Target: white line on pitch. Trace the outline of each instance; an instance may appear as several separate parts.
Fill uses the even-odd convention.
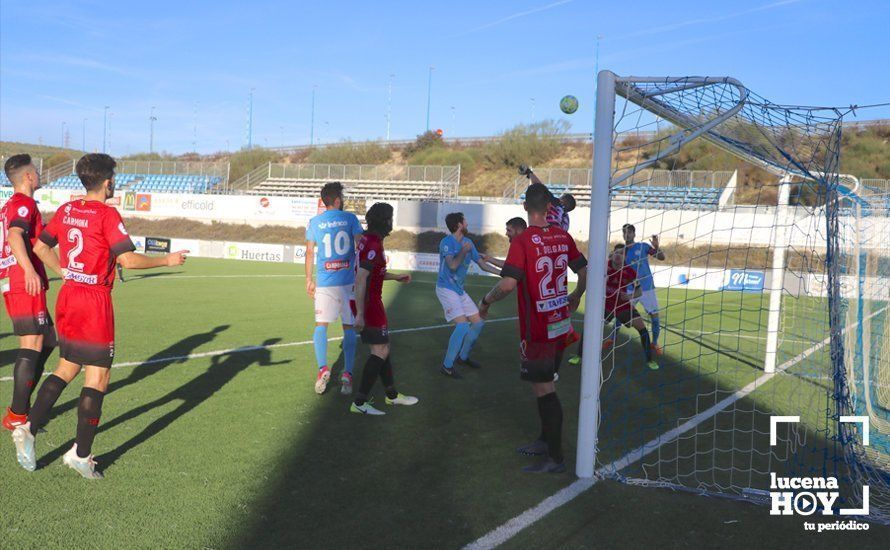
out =
[[[244,279],[248,278],[252,279],[259,278],[295,278],[293,279],[305,278],[304,274],[277,274],[249,275],[246,274],[242,275],[174,275],[152,276],[134,276],[129,280],[134,281],[166,281],[184,279]],[[489,288],[494,285],[474,283],[465,283],[464,286],[485,288]],[[412,284],[437,284],[437,281],[412,280]]]
[[[596,472],[617,472],[638,461],[672,440],[689,431],[726,408],[747,396],[774,377],[829,344],[830,336],[779,366],[774,373],[765,374],[708,409],[694,416],[676,428],[670,430],[626,454],[622,457]],[[571,501],[595,484],[595,478],[579,479],[536,505],[491,531],[465,547],[467,549],[485,549],[494,548],[506,542],[523,530],[544,517],[557,508]],[[878,315],[890,308],[887,306],[867,317],[866,320]],[[844,330],[845,333],[856,327],[857,323]]]
[[[274,344],[268,345],[252,345],[235,348],[197,353],[179,356],[173,356],[142,361],[137,361],[118,363],[113,364],[111,368],[120,368],[194,359],[254,351],[262,349],[268,349],[312,345],[313,340],[305,341]],[[396,334],[416,332],[452,327],[451,323],[417,327],[391,330],[389,334]],[[486,323],[492,323],[516,320],[519,318],[514,316],[487,320]],[[12,376],[0,377],[0,382],[14,381]],[[328,338],[329,342],[341,341],[343,336]],[[43,376],[48,376],[52,372],[46,372]]]

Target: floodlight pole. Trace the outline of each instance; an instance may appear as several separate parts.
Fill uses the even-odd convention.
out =
[[[317,85],[313,85],[312,89],[311,102],[311,107],[310,130],[310,146],[314,145],[314,126],[315,104],[315,97],[316,93]]]
[[[106,105],[104,106],[103,119],[103,133],[102,152],[106,154],[107,140],[107,121],[108,111],[110,107]]]
[[[149,154],[153,153],[154,126],[154,122],[158,119],[154,116],[155,106],[152,105],[149,119],[150,121],[150,145]]]
[[[603,337],[603,316],[605,304],[605,286],[607,247],[609,235],[611,160],[615,97],[615,74],[605,70],[597,75],[596,115],[593,148],[593,175],[590,204],[587,281],[587,291],[585,299],[585,315],[583,335],[583,353],[576,466],[576,475],[580,478],[591,478],[595,473],[597,437],[600,408],[600,391],[602,380],[601,346]]]
[[[392,92],[393,80],[396,75],[390,72],[388,84],[387,108],[387,112],[386,119],[387,123],[386,130],[386,141],[389,141],[391,138],[391,124],[392,102]]]
[[[430,127],[430,117],[431,95],[431,79],[434,66],[430,65],[428,73],[428,94],[427,99],[426,122],[426,131],[429,131]]]

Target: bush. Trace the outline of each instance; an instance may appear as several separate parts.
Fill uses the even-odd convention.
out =
[[[404,156],[411,156],[427,148],[443,145],[443,141],[442,136],[431,130],[425,131],[425,133],[418,135],[414,143],[409,145],[404,148]]]
[[[66,153],[57,152],[53,154],[44,160],[43,168],[45,170],[64,163],[70,163],[72,160],[72,156]]]
[[[480,156],[483,163],[491,169],[508,168],[516,168],[521,164],[536,165],[546,162],[554,157],[559,153],[563,146],[558,138],[568,132],[569,126],[567,122],[547,120],[539,123],[528,125],[519,125],[505,132],[495,141],[486,143],[482,148]]]
[[[391,152],[388,148],[374,142],[364,142],[360,143],[345,142],[312,150],[306,159],[306,163],[321,164],[349,164],[353,165],[384,164],[390,160]]]
[[[471,153],[467,151],[450,149],[438,146],[422,150],[414,154],[408,159],[408,163],[412,165],[443,166],[449,166],[460,165],[462,172],[470,171],[476,167],[476,161]]]
[[[233,182],[260,166],[272,162],[276,162],[281,159],[281,155],[275,152],[259,148],[244,150],[235,153],[229,158],[230,166],[230,181]]]

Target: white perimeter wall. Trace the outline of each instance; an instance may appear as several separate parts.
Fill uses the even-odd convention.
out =
[[[638,239],[657,233],[665,244],[678,242],[695,246],[709,243],[766,246],[773,240],[772,232],[778,221],[775,207],[751,207],[739,206],[720,211],[671,210],[622,208],[613,210],[610,219],[611,239],[618,241],[623,223],[636,224]],[[198,195],[124,192],[111,201],[127,216],[161,219],[178,217],[207,222],[242,223],[256,226],[275,225],[305,226],[310,218],[319,212],[319,199],[228,195]],[[444,218],[449,212],[464,212],[473,233],[503,232],[505,221],[515,216],[526,217],[521,205],[403,201],[389,201],[395,206],[396,228],[417,232],[431,230],[445,231]],[[803,209],[791,208],[794,219],[789,238],[792,246],[819,245],[825,241],[825,217],[809,214]],[[36,197],[44,211],[53,211],[65,202],[81,196],[70,191],[56,190],[38,190]],[[890,220],[876,217],[862,224],[865,243],[886,241],[890,233]],[[588,240],[589,208],[580,207],[571,214],[571,232],[576,239]],[[11,195],[11,189],[0,189],[0,205]],[[842,218],[841,227],[852,227],[852,220]]]

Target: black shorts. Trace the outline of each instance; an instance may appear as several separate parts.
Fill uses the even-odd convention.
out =
[[[544,343],[527,341],[520,341],[520,356],[521,360],[520,371],[520,379],[534,383],[541,383],[552,382],[562,360],[564,348],[562,341],[548,342]]]
[[[633,320],[641,317],[637,310],[633,307],[628,308],[622,308],[615,312],[607,312],[604,318],[605,322],[611,322],[614,318],[625,327],[629,327]]]
[[[387,344],[390,342],[388,329],[385,325],[384,327],[365,327],[361,332],[361,339],[363,343],[375,345]]]

